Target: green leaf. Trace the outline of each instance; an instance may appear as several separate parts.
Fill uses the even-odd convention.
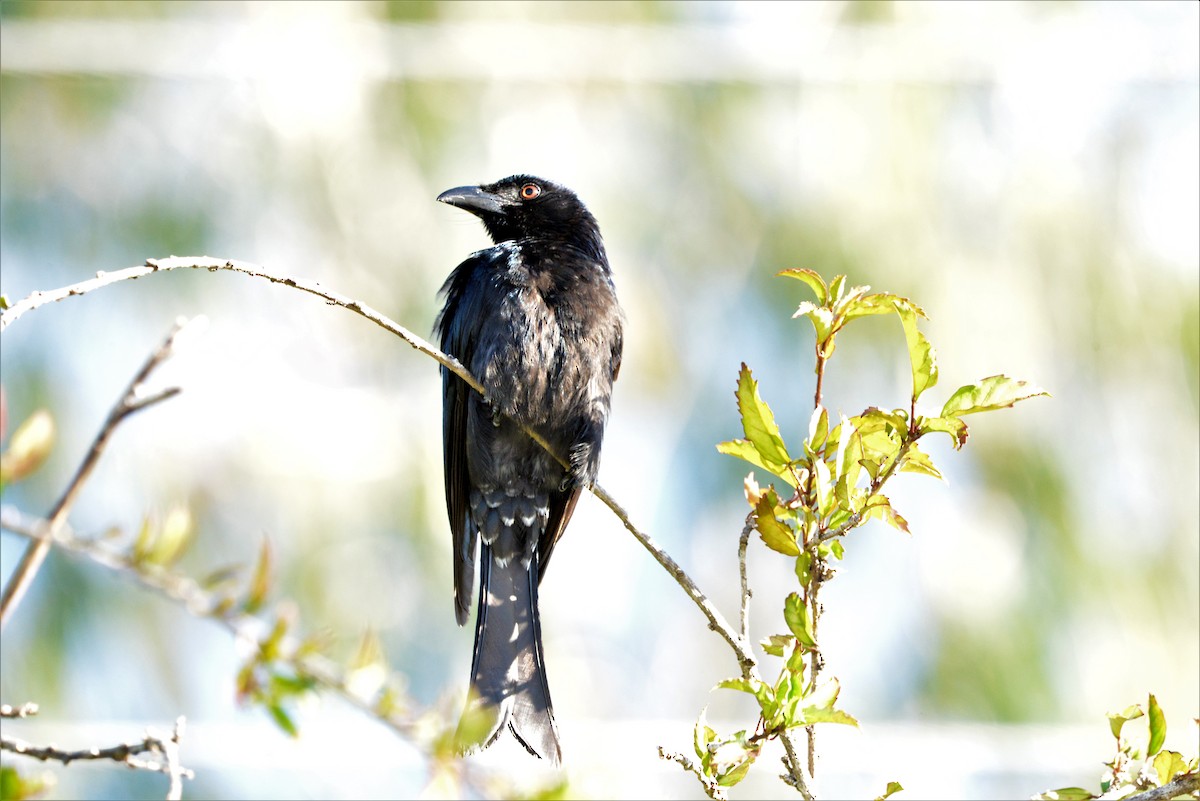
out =
[[[712,750],[710,764],[720,786],[728,787],[736,785],[746,776],[750,766],[760,753],[760,746],[749,744],[744,730],[738,732],[730,739],[722,743]]]
[[[834,327],[834,320],[832,311],[827,308],[806,301],[799,304],[797,311],[793,314],[793,318],[802,317],[808,317],[813,324],[818,344],[828,343],[835,332]],[[831,355],[833,348],[824,348],[825,356]]]
[[[770,464],[766,461],[752,443],[743,439],[738,439],[719,443],[716,447],[718,452],[739,458],[780,478],[794,488],[799,485],[793,471],[785,466]]]
[[[832,482],[829,468],[823,460],[818,459],[813,462],[814,469],[817,509],[820,515],[825,516],[831,511],[834,499]]]
[[[858,726],[857,720],[849,714],[834,707],[840,692],[840,684],[835,677],[817,688],[808,699],[811,703],[803,709],[803,721],[797,721],[797,725],[808,725],[818,723],[835,723],[847,725]]]
[[[846,275],[837,275],[830,283],[829,294],[829,298],[834,302],[841,300],[844,294],[846,279]]]
[[[935,418],[918,418],[918,429],[919,435],[937,432],[948,434],[952,438],[956,450],[961,449],[968,439],[968,432],[966,424],[956,417],[943,416]]]
[[[1149,693],[1148,703],[1149,717],[1149,729],[1150,735],[1148,748],[1146,758],[1152,757],[1161,750],[1167,731],[1165,716],[1154,695]]]
[[[897,312],[896,303],[907,301],[903,298],[889,293],[873,293],[856,298],[847,304],[843,312],[844,319],[848,321],[866,316],[888,314]]]
[[[796,639],[791,635],[771,635],[760,641],[760,645],[767,654],[778,657],[782,657],[785,649],[793,645]]]
[[[774,490],[770,490],[761,497],[756,505],[755,525],[764,543],[773,550],[787,556],[796,556],[800,553],[795,534],[791,528],[777,519],[775,515],[775,507],[778,500]]]
[[[1188,765],[1180,753],[1168,750],[1162,750],[1155,756],[1152,764],[1157,776],[1159,786],[1166,784],[1178,775],[1188,772]]]
[[[792,268],[779,271],[776,275],[801,280],[811,288],[817,299],[817,305],[824,306],[828,299],[828,290],[823,278],[817,272],[804,268]]]
[[[901,515],[892,508],[890,501],[886,496],[877,495],[869,502],[864,519],[874,518],[882,520],[893,527],[907,534],[911,535],[907,522]]]
[[[273,703],[267,705],[267,709],[277,726],[287,734],[296,739],[299,735],[298,728],[290,715],[281,704]]]
[[[944,477],[933,464],[929,456],[918,448],[917,444],[913,443],[909,446],[904,458],[901,462],[899,470],[903,472],[910,472],[930,476],[940,480],[945,481]]]
[[[786,597],[784,613],[786,623],[799,642],[809,647],[815,647],[816,643],[813,633],[810,612],[797,593],[793,592]]]
[[[822,542],[818,546],[818,552],[821,557],[827,559],[832,558],[840,560],[844,557],[844,547],[839,539],[836,538]]]
[[[715,731],[707,725],[706,714],[707,707],[704,707],[701,711],[695,726],[694,733],[694,742],[695,752],[698,757],[702,759],[708,754],[708,745],[716,740],[717,735]]]
[[[1034,801],[1086,801],[1099,797],[1084,789],[1077,787],[1069,787],[1047,791],[1033,797]]]
[[[876,797],[875,801],[884,801],[892,795],[903,790],[902,786],[899,782],[893,781],[889,781],[884,793]]]
[[[1122,727],[1127,722],[1141,717],[1145,714],[1139,705],[1131,705],[1121,712],[1117,713],[1109,713],[1110,728],[1115,739],[1120,739]]]
[[[47,791],[52,784],[45,779],[31,776],[24,776],[14,767],[4,764],[0,769],[0,798],[4,801],[24,801]]]
[[[746,439],[752,443],[767,463],[783,468],[791,462],[790,458],[771,410],[759,395],[757,383],[746,364],[742,362],[736,396]]]
[[[935,353],[927,338],[919,331],[916,314],[911,307],[897,302],[893,304],[899,314],[905,334],[911,363],[913,384],[912,397],[914,403],[926,389],[933,387],[937,383],[938,373]]]
[[[811,450],[814,454],[819,452],[825,446],[829,436],[828,419],[828,414],[823,406],[817,406],[810,418],[808,443]]]
[[[740,677],[736,677],[722,680],[715,685],[714,689],[730,689],[751,694],[756,695],[758,691],[757,685],[762,683]]]
[[[177,561],[191,543],[194,532],[194,520],[189,509],[181,504],[171,508],[166,515],[160,528],[158,528],[149,549],[144,555],[145,560],[158,566],[168,566]]]
[[[809,552],[804,551],[797,556],[795,564],[795,574],[801,586],[807,586],[811,579],[811,561],[812,557]]]
[[[10,439],[8,447],[0,457],[0,492],[11,483],[27,477],[41,466],[53,448],[56,431],[53,419],[48,411],[43,409],[35,412],[18,427]]]
[[[1011,407],[1016,403],[1033,397],[1050,396],[1048,392],[1027,382],[1010,378],[1003,375],[995,375],[983,379],[975,384],[962,386],[952,394],[942,409],[941,417],[953,417]]]
[[[268,539],[264,537],[260,550],[259,555],[243,606],[245,612],[252,614],[261,608],[266,598],[270,585],[270,576],[272,560],[272,554]]]

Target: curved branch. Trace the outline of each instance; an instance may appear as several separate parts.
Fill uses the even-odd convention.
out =
[[[148,259],[145,265],[128,268],[109,273],[101,272],[93,279],[52,290],[35,292],[0,313],[0,331],[29,311],[54,302],[81,295],[121,281],[137,279],[148,275],[180,269],[228,270],[263,279],[317,296],[331,304],[345,308],[371,321],[402,339],[413,348],[435,360],[481,394],[486,394],[484,387],[459,361],[369,306],[323,287],[319,283],[276,274],[259,265],[243,261],[201,257],[172,257],[163,259]],[[676,562],[649,537],[634,525],[623,508],[597,483],[589,487],[593,494],[613,512],[625,527],[678,583],[709,621],[709,627],[722,636],[734,652],[745,675],[756,663],[748,644]],[[527,433],[561,463],[565,463],[536,432],[526,429]]]

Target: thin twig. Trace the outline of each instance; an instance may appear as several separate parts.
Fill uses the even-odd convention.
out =
[[[48,516],[45,527],[26,550],[4,589],[0,604],[0,630],[7,623],[31,584],[49,551],[51,541],[66,520],[84,484],[94,468],[118,425],[132,414],[171,397],[179,392],[178,388],[170,388],[148,396],[143,394],[143,387],[150,374],[170,356],[180,334],[188,323],[179,321],[160,346],[152,353],[132,380],[121,397],[111,409],[105,422],[63,493]]]
[[[755,658],[748,643],[741,638],[715,606],[675,561],[648,535],[637,529],[617,502],[598,483],[590,487],[594,495],[612,510],[625,527],[651,554],[678,583],[709,620],[709,628],[721,635],[734,651],[744,676],[757,675]]]
[[[749,540],[754,528],[755,512],[751,511],[748,515],[739,540],[738,556],[741,587],[741,613],[740,617],[741,637],[743,641],[749,643],[749,619],[751,592],[748,584],[747,569],[747,552]]]
[[[216,621],[232,633],[235,639],[258,643],[264,635],[262,620],[229,605],[225,599],[205,591],[195,580],[148,562],[133,563],[127,555],[94,540],[78,537],[64,524],[53,539],[53,544],[131,579],[144,587],[180,604],[192,615]],[[315,653],[298,653],[300,643],[289,635],[277,646],[297,672],[338,693],[345,701],[378,719],[398,734],[410,737],[415,733],[416,724],[392,714],[384,714],[368,699],[353,691],[348,678],[334,661]],[[35,540],[46,522],[20,514],[13,506],[0,507],[0,528]]]
[[[182,798],[182,780],[195,778],[193,772],[179,764],[179,745],[186,718],[181,716],[176,721],[170,737],[148,730],[142,741],[122,744],[105,748],[92,748],[74,751],[63,750],[53,745],[36,746],[15,738],[0,737],[0,749],[44,761],[56,761],[68,766],[73,761],[98,760],[109,760],[124,764],[134,769],[165,773],[171,780],[166,801],[177,801]],[[161,761],[138,759],[141,754],[159,754]]]
[[[660,758],[678,763],[686,770],[696,775],[708,797],[717,801],[727,801],[728,797],[725,788],[721,787],[715,779],[704,774],[702,770],[687,756],[678,752],[666,751],[661,745],[658,749]]]
[[[782,760],[787,772],[785,776],[780,777],[788,784],[796,788],[801,794],[805,801],[815,801],[815,796],[807,785],[804,770],[797,753],[795,744],[793,740],[792,730],[784,730],[780,738],[787,754]]]
[[[27,703],[16,708],[6,704],[0,704],[0,718],[9,718],[9,719],[30,717],[36,715],[40,709],[36,703]]]

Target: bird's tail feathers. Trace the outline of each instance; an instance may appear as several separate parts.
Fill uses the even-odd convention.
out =
[[[502,565],[493,558],[485,543],[480,556],[480,594],[472,673],[472,695],[459,727],[459,739],[470,750],[490,746],[506,726],[530,753],[558,765],[561,761],[561,749],[546,677],[537,607],[538,569],[534,555],[534,564],[526,565],[516,558]]]

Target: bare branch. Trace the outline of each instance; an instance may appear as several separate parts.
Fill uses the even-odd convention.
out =
[[[815,796],[807,785],[804,769],[798,755],[793,738],[792,730],[784,730],[780,737],[785,748],[786,756],[782,759],[786,772],[781,778],[800,792],[805,801],[815,801]]]
[[[46,521],[44,529],[38,533],[13,572],[0,600],[0,630],[7,623],[37,574],[49,550],[51,541],[66,520],[80,491],[93,470],[118,425],[130,415],[177,394],[180,389],[172,388],[150,395],[144,394],[144,385],[150,374],[172,354],[179,336],[190,323],[180,320],[163,342],[149,357],[127,387],[126,391],[112,408],[104,424],[62,495],[56,503]]]
[[[141,741],[121,744],[105,748],[92,748],[74,751],[64,750],[52,745],[38,747],[16,738],[0,737],[0,749],[44,761],[56,761],[68,766],[73,761],[98,760],[109,760],[124,764],[131,768],[163,773],[169,777],[170,785],[167,797],[168,801],[177,801],[182,798],[182,780],[195,778],[193,772],[179,764],[179,746],[186,718],[181,716],[177,719],[170,737],[149,729]],[[141,754],[157,754],[160,760],[138,759]]]

